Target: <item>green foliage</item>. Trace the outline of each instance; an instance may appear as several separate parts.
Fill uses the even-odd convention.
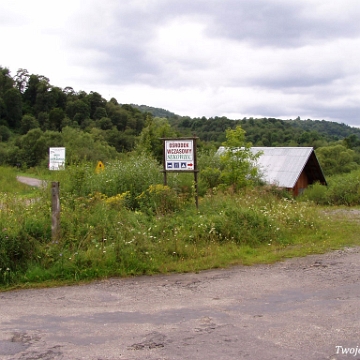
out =
[[[176,192],[168,186],[160,184],[151,185],[136,198],[139,204],[139,209],[145,213],[165,215],[167,213],[178,210],[183,205],[180,198],[178,198]]]
[[[321,147],[316,150],[316,154],[320,164],[326,176],[327,175],[332,175],[344,173],[348,173],[358,168],[360,164],[356,163],[357,157],[355,151],[345,147],[344,145],[339,144],[323,147]]]
[[[139,110],[144,113],[150,113],[152,116],[162,118],[172,118],[177,116],[177,115],[167,110],[159,108],[155,108],[150,106],[142,105],[131,104],[131,106]]]
[[[38,127],[27,132],[27,134],[22,137],[18,139],[17,144],[19,146],[18,161],[26,164],[30,167],[33,167],[41,163],[48,153],[48,145],[46,141],[44,134]]]
[[[264,194],[254,191],[231,196],[221,194],[208,196],[201,200],[199,211],[195,207],[194,203],[185,201],[172,187],[150,184],[137,195],[140,210],[131,210],[131,190],[111,195],[95,191],[90,194],[86,191],[90,184],[99,186],[98,179],[103,186],[120,179],[108,175],[102,179],[108,169],[113,176],[119,168],[119,163],[113,169],[107,164],[105,170],[94,176],[94,169],[86,165],[73,166],[56,174],[64,177],[60,180],[61,206],[61,237],[56,241],[51,238],[50,227],[50,191],[46,188],[32,203],[21,203],[16,197],[3,194],[1,199],[0,224],[0,285],[9,285],[24,282],[38,282],[49,280],[76,281],[106,276],[151,273],[169,270],[186,262],[192,264],[199,260],[199,267],[210,265],[206,259],[210,259],[221,249],[228,246],[232,253],[241,247],[254,248],[261,246],[283,246],[293,241],[294,234],[304,231],[313,232],[318,227],[316,217],[312,211],[295,202],[280,200],[268,193]],[[115,186],[132,189],[134,177],[128,177]],[[121,169],[129,169],[136,159],[149,163],[149,158],[131,158]]]
[[[29,263],[38,260],[39,253],[37,253],[42,244],[47,243],[50,239],[50,225],[47,217],[43,215],[48,211],[48,207],[43,205],[40,200],[36,203],[31,204],[30,201],[20,199],[16,196],[4,193],[0,193],[0,267],[2,270],[15,272],[24,270]],[[0,274],[0,283],[1,281],[1,272]]]
[[[329,180],[329,192],[330,204],[339,205],[343,205],[352,206],[360,204],[360,172],[356,171],[345,176],[335,176]]]
[[[10,71],[8,68],[4,68],[0,66],[0,97],[2,97],[5,92],[10,89],[13,88],[14,84],[14,81],[11,76]]]
[[[94,161],[100,161],[104,162],[117,157],[117,154],[114,148],[108,145],[104,138],[100,136],[96,136],[95,133],[88,133],[69,127],[65,127],[62,131],[63,146],[67,147],[66,148],[67,163],[76,163],[83,160]],[[55,147],[60,145],[51,145]]]
[[[13,80],[8,69],[0,67],[0,126],[6,127],[8,131],[1,130],[1,141],[7,141],[9,129],[16,134],[26,135],[31,130],[39,128],[44,132],[49,131],[63,132],[66,127],[78,129],[91,133],[93,128],[97,127],[103,131],[101,140],[97,138],[95,142],[92,136],[77,136],[82,144],[77,146],[70,139],[71,145],[70,152],[76,161],[86,158],[90,161],[94,157],[100,157],[104,160],[109,158],[114,159],[118,156],[117,152],[130,151],[134,149],[136,137],[140,134],[144,126],[146,115],[139,110],[127,105],[121,105],[114,99],[108,102],[99,94],[95,92],[87,93],[83,91],[75,92],[70,86],[64,89],[51,85],[49,79],[41,75],[29,74],[26,69],[19,69]],[[22,143],[26,143],[27,139],[17,136],[16,144],[19,148],[18,153],[11,143],[1,147],[5,152],[13,154],[0,161],[10,164],[15,159],[31,167],[45,162],[44,153],[36,154],[36,159],[30,158],[22,147]],[[74,139],[74,135],[65,130],[65,136]],[[84,141],[89,141],[87,152],[84,147]]]
[[[336,221],[322,220],[317,209],[310,201],[300,202],[280,197],[276,191],[268,187],[246,188],[236,194],[227,195],[217,191],[200,199],[199,210],[194,203],[183,199],[181,194],[171,186],[160,185],[161,174],[156,161],[145,155],[132,154],[113,164],[107,163],[101,173],[95,175],[95,166],[88,164],[71,165],[63,171],[50,173],[60,179],[61,219],[61,235],[56,241],[50,237],[50,189],[45,189],[37,193],[33,201],[25,201],[8,188],[9,192],[0,194],[0,287],[6,287],[50,281],[59,281],[68,283],[97,278],[174,271],[194,271],[211,267],[226,266],[232,264],[275,261],[275,259],[329,249],[334,243],[334,231],[344,234],[345,226],[340,227]],[[12,185],[15,173],[11,168],[2,168],[0,172],[0,184],[2,189],[5,180]],[[173,174],[177,190],[188,184],[188,174]],[[354,227],[349,228],[342,238],[339,243],[349,242],[349,234],[354,232]],[[133,194],[137,194],[138,208],[132,209]],[[152,167],[143,174],[146,165]]]
[[[148,189],[150,185],[161,183],[162,181],[161,167],[154,159],[144,154],[137,154],[133,153],[123,157],[119,161],[105,162],[105,170],[98,174],[95,173],[95,163],[83,163],[76,165],[68,165],[65,172],[58,172],[56,175],[64,191],[80,197],[87,196],[90,194],[100,193],[107,197],[112,197],[119,194],[128,193],[126,204],[132,208],[138,208],[138,202],[137,197],[142,193]]]
[[[312,185],[306,190],[301,198],[303,199],[310,200],[317,204],[326,205],[335,205],[356,206],[360,205],[360,171],[357,170],[347,174],[334,175],[328,178],[328,185],[327,187],[317,184]]]
[[[260,154],[254,155],[251,153],[250,144],[245,142],[245,131],[238,125],[234,130],[228,129],[226,131],[226,136],[227,140],[223,143],[224,151],[220,156],[220,160],[223,167],[221,177],[224,184],[232,187],[235,192],[244,187],[248,186],[257,174],[257,169],[253,166],[254,160],[260,156]]]
[[[15,129],[19,127],[23,112],[22,109],[22,100],[20,92],[16,88],[11,88],[4,93],[3,98],[4,103],[6,111],[6,121],[10,128]]]
[[[245,118],[241,120],[233,120],[225,117],[203,118],[194,118],[174,116],[170,121],[171,126],[177,131],[188,136],[195,132],[202,141],[213,142],[218,145],[225,140],[225,129],[233,129],[239,125],[246,131],[246,140],[256,146],[311,146],[315,148],[328,145],[331,142],[338,141],[354,134],[358,140],[360,137],[360,129],[355,128],[342,124],[327,121],[309,120],[283,120],[271,118]]]
[[[0,125],[0,142],[5,142],[9,140],[11,136],[11,131],[8,129],[9,128],[3,125]]]
[[[163,142],[160,138],[176,138],[176,134],[171,128],[169,124],[167,119],[163,118],[154,118],[148,114],[145,126],[142,131],[139,137],[137,145],[137,151],[144,152],[153,156],[160,162],[162,161],[163,157]]]
[[[206,192],[213,189],[221,184],[221,166],[220,156],[217,155],[217,147],[203,148],[198,149],[197,154],[197,160],[199,172],[199,192],[202,197]]]
[[[38,128],[40,127],[39,123],[34,116],[30,115],[24,115],[21,120],[20,131],[21,134],[26,134],[29,130]]]
[[[16,180],[17,175],[19,170],[14,167],[5,166],[1,166],[0,173],[0,195],[1,193],[0,209],[1,211],[1,201],[8,202],[10,195],[11,201],[16,201],[15,195],[16,196],[20,197],[25,196],[38,196],[37,189],[28,186]],[[0,155],[1,153],[1,146],[0,148]]]
[[[317,182],[317,183],[310,185],[306,190],[300,197],[300,199],[304,199],[309,200],[313,202],[318,205],[329,205],[330,198],[328,197],[329,192],[327,187]]]
[[[360,163],[360,129],[352,128],[344,124],[339,124],[322,120],[283,120],[271,118],[232,120],[225,117],[199,118],[182,117],[165,110],[143,106],[120,104],[113,97],[109,102],[96,92],[75,91],[70,87],[62,89],[51,84],[49,79],[42,75],[31,74],[25,69],[19,69],[13,78],[8,68],[0,67],[0,141],[7,144],[1,144],[1,163],[11,164],[18,163],[28,166],[45,165],[47,161],[42,144],[47,143],[42,139],[34,146],[42,152],[30,157],[26,148],[29,138],[22,139],[30,131],[40,128],[42,132],[55,131],[61,135],[65,128],[79,129],[87,135],[71,134],[65,129],[65,134],[71,138],[69,152],[72,161],[118,158],[118,153],[132,151],[136,146],[138,150],[150,153],[160,162],[162,158],[162,143],[158,138],[163,137],[192,136],[195,132],[200,139],[198,143],[200,149],[205,149],[213,145],[217,147],[226,140],[226,130],[236,131],[238,125],[246,132],[245,143],[251,143],[255,146],[312,146],[320,150],[319,153],[326,175],[349,172],[355,169]],[[204,177],[200,177],[200,187],[202,192],[206,191],[206,187],[221,183],[229,184],[237,180],[231,178],[233,171],[224,171],[219,179],[219,171],[225,170],[218,167],[204,166]],[[332,151],[324,148],[342,145],[347,149]],[[91,149],[95,146],[95,151],[86,150],[84,146],[87,140]],[[81,145],[77,145],[73,140],[77,136]],[[332,161],[338,157],[341,161]]]
[[[221,184],[221,173],[220,169],[211,167],[205,167],[201,172],[201,178],[199,179],[205,183],[206,187],[206,189],[212,189],[216,187]]]

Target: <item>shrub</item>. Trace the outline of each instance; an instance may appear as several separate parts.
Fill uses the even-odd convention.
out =
[[[330,200],[329,198],[329,194],[328,189],[326,186],[322,185],[319,183],[315,183],[308,187],[305,191],[300,197],[300,199],[306,199],[312,201],[316,204],[321,205],[328,205]]]
[[[150,185],[150,187],[139,195],[136,199],[139,203],[140,209],[146,213],[149,213],[165,215],[166,213],[174,211],[180,208],[180,200],[177,196],[176,192],[172,189],[170,187],[159,184],[154,185]]]

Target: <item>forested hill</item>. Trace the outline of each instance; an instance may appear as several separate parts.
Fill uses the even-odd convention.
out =
[[[145,105],[129,104],[133,107],[143,112],[152,114],[154,117],[167,118],[167,119],[177,117],[179,116],[174,113],[169,111],[161,108],[157,108]]]
[[[358,142],[360,138],[360,129],[349,126],[345,124],[322,120],[300,120],[299,118],[292,120],[284,120],[272,118],[245,118],[241,120],[235,120],[224,117],[198,118],[191,118],[187,116],[181,116],[167,110],[152,107],[144,105],[131,105],[143,112],[149,113],[156,117],[167,118],[171,126],[179,133],[186,136],[191,136],[195,133],[203,141],[211,141],[219,143],[225,141],[225,129],[230,128],[234,128],[239,124],[246,132],[246,139],[255,146],[321,146],[325,143],[342,140],[351,136],[352,141]]]
[[[337,123],[321,120],[281,120],[273,118],[247,118],[235,120],[224,117],[203,118],[193,118],[177,115],[170,111],[145,105],[121,104],[121,99],[104,99],[101,94],[94,92],[75,91],[72,87],[61,88],[50,84],[50,80],[42,75],[29,74],[26,69],[19,69],[15,75],[11,75],[9,69],[0,66],[0,164],[14,164],[21,163],[27,166],[35,166],[41,163],[46,164],[48,147],[66,146],[69,160],[74,161],[83,159],[92,160],[104,160],[116,157],[119,153],[131,151],[141,144],[161,159],[162,146],[159,138],[168,137],[191,136],[195,133],[200,139],[199,145],[220,145],[225,139],[225,130],[239,125],[246,131],[246,140],[256,146],[312,146],[316,149],[341,141],[342,145],[359,153],[360,164],[360,129]]]
[[[210,141],[221,142],[225,140],[225,129],[230,128],[234,128],[239,124],[246,132],[246,139],[255,146],[312,146],[316,147],[323,146],[327,143],[336,141],[351,137],[353,142],[359,142],[360,136],[360,129],[343,124],[322,120],[283,120],[271,118],[232,120],[225,117],[218,117],[206,119],[205,117],[192,119],[188,117],[178,117],[170,120],[170,124],[178,131],[183,134],[190,135],[194,133],[204,141]]]

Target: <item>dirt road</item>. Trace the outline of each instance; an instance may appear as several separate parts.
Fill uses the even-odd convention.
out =
[[[236,267],[226,270],[205,271],[197,274],[188,274],[120,279],[111,279],[87,285],[37,290],[25,290],[0,293],[0,358],[5,359],[178,359],[245,359],[249,360],[268,359],[318,360],[329,359],[360,359],[360,249],[346,249],[323,255],[289,260],[282,263],[249,267]]]
[[[16,177],[19,182],[29,185],[29,186],[40,187],[44,186],[46,182],[45,181],[33,178],[26,177],[22,176],[18,176]]]

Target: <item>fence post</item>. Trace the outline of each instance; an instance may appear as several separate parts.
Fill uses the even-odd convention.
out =
[[[60,207],[59,186],[59,182],[52,182],[51,185],[51,209],[52,211],[51,216],[52,222],[51,226],[52,232],[52,241],[58,241],[60,236]]]

